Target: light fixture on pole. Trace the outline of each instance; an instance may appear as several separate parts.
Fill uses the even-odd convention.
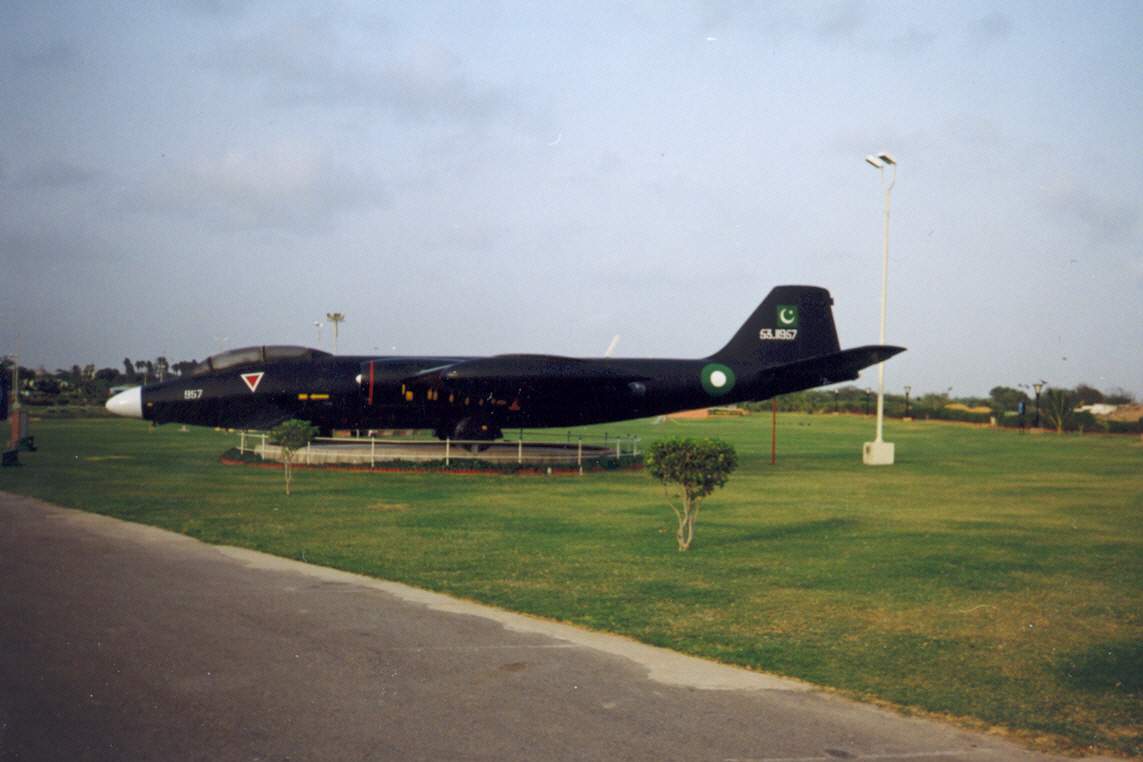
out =
[[[1041,425],[1040,400],[1041,393],[1046,383],[1045,381],[1041,380],[1041,381],[1032,385],[1035,393],[1035,404],[1036,408],[1035,413],[1035,421],[1034,428],[1039,429]]]
[[[882,278],[879,343],[884,346],[886,322],[890,208],[891,194],[896,179],[897,163],[891,154],[885,152],[875,155],[867,155],[864,160],[878,171],[884,191],[883,253],[882,262]],[[863,462],[867,465],[890,465],[894,463],[894,444],[883,440],[884,394],[884,362],[878,364],[878,387],[876,432],[875,441],[864,443],[863,454]],[[893,167],[892,177],[886,183],[885,166]]]
[[[339,328],[339,324],[345,320],[344,314],[338,312],[326,313],[326,319],[333,324],[334,331],[333,350],[335,355],[337,352],[337,348]]]

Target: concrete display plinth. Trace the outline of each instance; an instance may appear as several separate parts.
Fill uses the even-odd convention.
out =
[[[864,442],[863,453],[863,463],[866,465],[892,465],[894,462],[895,448],[893,443],[881,441]]]

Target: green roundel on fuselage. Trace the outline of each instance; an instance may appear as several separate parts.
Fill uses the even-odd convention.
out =
[[[734,372],[727,366],[719,363],[709,363],[703,367],[700,378],[704,390],[711,396],[722,396],[730,392],[734,387],[736,380]]]

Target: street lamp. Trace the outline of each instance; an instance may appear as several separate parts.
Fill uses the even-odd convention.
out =
[[[337,344],[339,328],[339,324],[345,320],[344,314],[338,312],[326,313],[326,319],[333,324],[334,330],[333,353],[337,354]]]
[[[911,387],[910,385],[904,385],[905,397],[905,412],[904,416],[907,420],[909,417],[909,406]]]
[[[1034,428],[1039,429],[1041,424],[1040,413],[1040,398],[1041,392],[1044,387],[1046,382],[1042,381],[1033,384],[1033,388],[1035,393],[1035,404],[1036,408],[1035,415],[1035,421]]]
[[[884,345],[886,324],[889,233],[891,192],[895,184],[897,162],[891,154],[884,152],[874,156],[869,154],[864,160],[878,171],[884,190],[883,246],[879,344]],[[884,394],[884,361],[878,364],[878,390],[876,436],[874,441],[865,443],[863,453],[863,462],[867,465],[891,465],[894,461],[894,444],[883,440]],[[890,165],[893,169],[892,177],[886,182],[884,168]]]
[[[4,406],[7,406],[7,416],[10,422],[9,449],[15,449],[19,447],[22,441],[27,435],[27,415],[21,408],[19,391],[20,387],[19,368],[19,356],[14,354],[4,357],[12,362],[11,372],[12,376],[10,395],[11,403],[4,399]],[[0,390],[5,385],[0,383]]]

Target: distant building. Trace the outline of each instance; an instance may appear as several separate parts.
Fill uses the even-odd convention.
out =
[[[1118,409],[1119,405],[1100,403],[1094,403],[1075,408],[1076,412],[1087,412],[1095,416],[1109,416]]]

